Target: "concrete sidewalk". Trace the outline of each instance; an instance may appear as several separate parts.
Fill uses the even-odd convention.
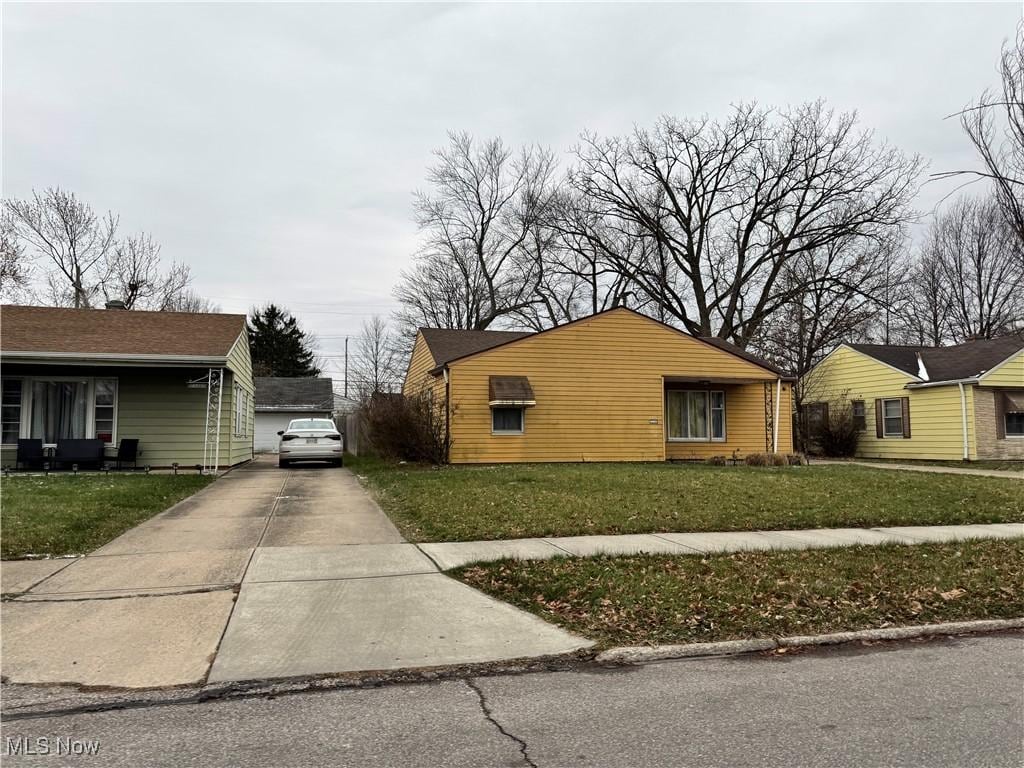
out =
[[[445,571],[474,562],[484,562],[508,558],[526,560],[571,556],[650,554],[697,554],[768,550],[793,550],[896,543],[909,544],[987,538],[1014,538],[1024,536],[1024,523],[945,526],[919,526],[736,532],[672,533],[561,537],[419,544],[420,549]]]
[[[820,465],[854,465],[880,469],[898,470],[931,473],[1006,478],[1024,480],[1024,466],[1019,470],[1001,470],[922,464],[911,464],[884,462],[873,462],[869,460],[851,459],[825,459],[815,458],[810,461],[811,466]]]

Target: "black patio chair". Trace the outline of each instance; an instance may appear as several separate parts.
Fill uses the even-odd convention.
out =
[[[133,468],[137,469],[138,447],[139,443],[139,439],[120,439],[118,446],[116,460],[116,466],[119,471],[124,463],[132,462]]]
[[[16,469],[23,465],[28,469],[43,469],[46,458],[44,451],[42,439],[17,439]]]

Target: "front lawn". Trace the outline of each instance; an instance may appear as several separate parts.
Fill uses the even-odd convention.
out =
[[[408,465],[399,466],[361,457],[350,457],[349,466],[366,480],[381,504],[410,541],[454,541],[553,536],[691,531],[718,531],[1011,522],[1024,521],[1024,483],[1013,479],[893,471],[853,465],[766,468],[649,463],[496,465],[431,468]]]
[[[764,638],[976,619],[1024,617],[1024,539],[933,544],[877,546],[805,551],[757,552],[710,556],[646,556],[579,558],[528,562],[510,561],[468,566],[450,573],[464,582],[594,640],[601,646],[689,643],[749,638]]]
[[[0,558],[10,559],[34,555],[61,555],[85,553],[102,545],[125,531],[204,487],[213,478],[199,475],[111,475],[20,476],[5,478],[0,489]]]

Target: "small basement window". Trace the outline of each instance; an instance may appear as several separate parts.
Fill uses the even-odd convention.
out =
[[[492,423],[492,434],[522,434],[524,430],[524,408],[520,407],[496,407],[491,409]]]

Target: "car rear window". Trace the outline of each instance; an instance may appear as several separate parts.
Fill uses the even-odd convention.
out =
[[[336,430],[335,424],[330,419],[298,419],[290,422],[288,430]]]

